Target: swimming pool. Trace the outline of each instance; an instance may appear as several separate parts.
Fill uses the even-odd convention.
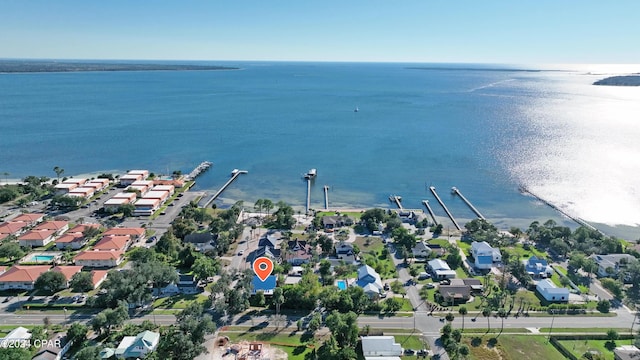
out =
[[[39,252],[35,253],[33,253],[28,255],[23,258],[21,262],[38,263],[50,263],[56,260],[60,255],[59,253],[52,253],[48,254]]]
[[[341,290],[346,290],[347,286],[347,282],[344,280],[337,280],[336,282],[336,286]]]

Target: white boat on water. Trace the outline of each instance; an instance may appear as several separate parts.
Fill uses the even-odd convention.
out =
[[[359,112],[359,108],[356,106],[354,110],[354,112]]]

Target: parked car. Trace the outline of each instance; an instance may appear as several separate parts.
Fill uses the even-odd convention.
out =
[[[425,284],[425,286],[427,289],[431,289],[435,288],[435,285],[432,283],[429,283]]]
[[[387,283],[385,283],[383,287],[383,288],[385,291],[389,291],[390,289],[390,285]]]
[[[404,352],[405,355],[413,355],[417,352],[415,350],[411,349],[405,349]]]

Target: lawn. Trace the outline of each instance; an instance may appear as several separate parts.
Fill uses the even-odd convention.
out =
[[[384,245],[381,238],[377,237],[370,236],[366,237],[361,236],[357,236],[353,244],[357,245],[361,252],[362,253],[368,253],[372,251],[379,253],[384,247]]]
[[[569,351],[579,358],[588,351],[596,351],[603,355],[603,359],[608,360],[614,360],[614,353],[606,348],[605,344],[608,340],[562,340],[558,342],[560,343]],[[622,345],[621,341],[619,341],[615,344],[618,346]],[[628,341],[625,343],[628,344]]]
[[[156,299],[153,303],[153,309],[183,309],[187,307],[191,302],[196,301],[203,303],[207,301],[208,297],[204,295],[199,294],[195,295],[176,295],[169,297],[160,298]]]
[[[361,212],[339,212],[340,215],[345,215],[349,217],[350,218],[354,219],[355,222],[359,221],[363,213]],[[320,212],[316,213],[316,217],[331,216],[337,215],[336,212],[331,212],[323,211],[325,212]]]
[[[543,336],[521,335],[512,335],[496,337],[492,336],[480,336],[464,337],[462,341],[469,346],[470,352],[470,359],[477,360],[487,360],[502,359],[506,360],[527,359],[564,360],[564,356],[554,348],[551,344],[547,343],[547,338]]]

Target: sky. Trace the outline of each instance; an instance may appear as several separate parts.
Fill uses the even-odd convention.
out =
[[[640,27],[638,20],[640,1],[636,0],[459,0],[324,0],[238,0],[234,1],[196,0],[117,0],[101,1],[79,0],[0,0],[0,58],[92,59],[219,60],[408,62],[506,63],[511,64],[616,63],[629,64],[640,63]]]

